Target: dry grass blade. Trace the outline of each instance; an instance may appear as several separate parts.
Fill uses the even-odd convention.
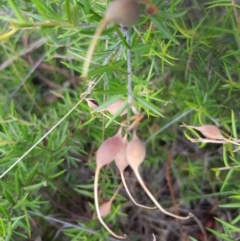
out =
[[[97,29],[96,30],[92,39],[92,41],[89,46],[88,50],[83,67],[83,71],[81,77],[81,78],[85,80],[87,79],[88,71],[92,57],[93,53],[99,37],[101,34],[107,23],[107,20],[104,18]]]

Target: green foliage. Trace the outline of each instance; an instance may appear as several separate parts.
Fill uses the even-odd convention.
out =
[[[104,139],[114,134],[118,127],[116,121],[121,122],[120,111],[108,120],[97,111],[120,98],[126,100],[124,108],[128,108],[127,79],[127,50],[130,45],[132,56],[131,60],[134,104],[146,116],[139,126],[139,135],[147,143],[148,155],[142,169],[152,170],[157,177],[159,166],[164,166],[169,152],[173,145],[179,145],[181,150],[177,151],[172,164],[172,172],[181,184],[180,197],[187,203],[197,203],[202,198],[217,198],[220,210],[232,210],[230,220],[226,219],[226,215],[216,219],[220,229],[209,228],[209,232],[221,240],[235,240],[239,236],[240,206],[238,201],[240,197],[239,188],[240,153],[237,145],[225,144],[221,147],[214,144],[205,144],[185,147],[183,139],[188,143],[182,130],[177,128],[182,122],[190,125],[219,124],[222,130],[235,138],[239,138],[240,69],[239,60],[240,41],[238,16],[240,7],[232,1],[215,0],[204,4],[194,0],[190,6],[180,1],[153,1],[158,7],[158,13],[153,16],[148,15],[144,4],[139,24],[130,29],[131,35],[130,44],[126,42],[123,30],[116,26],[107,27],[100,38],[89,71],[89,80],[85,82],[79,78],[90,41],[106,9],[108,1],[50,0],[46,1],[34,0],[9,0],[0,2],[0,70],[1,74],[0,91],[0,240],[20,240],[35,239],[39,235],[44,240],[107,240],[108,233],[91,217],[94,211],[93,198],[93,180],[95,165],[94,153]],[[114,202],[112,212],[106,219],[113,229],[128,233],[128,226],[122,227],[122,223],[126,222],[126,215],[121,209],[127,199],[119,194]],[[113,165],[111,169],[102,170],[100,179],[101,199],[110,199],[119,181],[116,169]],[[79,102],[78,106],[30,152],[19,162],[19,158],[26,152],[78,103],[80,97],[88,88],[90,97],[95,99],[101,104],[95,111],[91,110],[84,101]],[[152,185],[158,193],[158,183],[153,177]],[[189,154],[198,148],[198,157]],[[132,240],[142,240],[137,236],[131,236]],[[146,241],[150,237],[141,237]],[[190,240],[198,240],[196,236]]]

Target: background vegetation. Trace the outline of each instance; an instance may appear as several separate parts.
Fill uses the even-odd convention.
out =
[[[127,31],[118,26],[109,26],[102,35],[95,51],[88,82],[80,79],[84,58],[92,36],[106,9],[109,1],[43,0],[1,0],[0,5],[0,172],[0,240],[32,240],[36,241],[59,240],[113,240],[94,217],[93,192],[93,179],[95,167],[95,151],[103,140],[116,132],[118,125],[100,114],[92,112],[84,100],[54,130],[50,129],[79,102],[81,94],[89,89],[89,96],[102,103],[110,103],[112,99],[127,98],[127,46],[124,35]],[[193,1],[153,1],[159,9],[154,17],[147,13],[146,6],[142,5],[140,23],[129,30],[131,40],[133,93],[136,106],[146,115],[139,127],[138,133],[142,140],[147,140],[147,157],[141,168],[141,173],[146,183],[160,203],[171,212],[194,213],[207,229],[208,240],[240,240],[240,204],[239,151],[233,145],[208,144],[202,145],[189,142],[184,135],[184,130],[178,126],[183,123],[191,125],[214,124],[235,138],[239,137],[240,69],[240,39],[239,4],[233,0]],[[198,225],[193,221],[179,222],[155,210],[147,211],[135,207],[122,189],[114,202],[111,213],[105,220],[117,233],[126,233],[130,240],[152,240],[152,232],[157,240],[204,240]],[[120,182],[119,174],[114,164],[102,170],[100,180],[100,202],[110,198]],[[152,206],[129,167],[125,173],[129,187],[137,201]],[[50,130],[49,134],[19,162],[20,157]],[[14,167],[5,173],[15,163]],[[123,118],[117,117],[118,122]]]

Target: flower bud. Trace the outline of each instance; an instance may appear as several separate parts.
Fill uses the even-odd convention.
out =
[[[135,0],[113,0],[109,5],[105,16],[107,20],[108,23],[121,24],[127,27],[131,26],[135,24],[139,21],[140,15],[140,7],[139,3]]]
[[[95,99],[89,98],[85,98],[85,100],[87,103],[90,109],[94,109],[99,106],[99,104]]]
[[[106,217],[111,211],[112,204],[112,200],[109,200],[109,201],[102,203],[99,208],[100,213],[101,217]]]
[[[215,140],[221,140],[225,139],[220,130],[216,126],[212,125],[205,125],[201,126],[185,126],[191,128],[192,128],[200,132],[204,137]]]
[[[97,165],[99,165],[99,167],[102,167],[112,162],[117,154],[120,150],[122,147],[123,143],[121,134],[120,132],[115,135],[106,139],[100,146],[98,149],[96,153],[96,157]]]
[[[141,141],[136,134],[136,132],[135,132],[132,140],[128,143],[126,152],[127,158],[129,164],[133,169],[137,169],[144,160],[146,155],[146,148],[144,142]]]
[[[125,103],[125,101],[120,99],[121,100],[118,100],[105,108],[104,110],[106,110],[112,114],[113,115],[114,115],[122,108]],[[125,115],[126,113],[127,115],[127,109],[124,109],[120,115],[121,116]]]
[[[120,172],[123,172],[124,170],[129,164],[127,160],[126,151],[128,143],[126,139],[124,141],[123,139],[123,143],[122,147],[115,157],[115,162]]]

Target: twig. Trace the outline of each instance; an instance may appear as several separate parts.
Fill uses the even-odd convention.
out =
[[[36,74],[41,81],[42,79],[42,83],[43,82],[51,88],[55,89],[53,90],[58,90],[58,91],[63,89],[63,88],[62,86],[57,84],[45,77],[39,72],[41,71],[36,71]]]
[[[140,114],[140,113],[134,105],[133,102],[133,95],[132,78],[132,73],[131,56],[131,49],[129,48],[127,48],[127,63],[128,81],[127,87],[128,95],[128,101],[129,107],[131,107],[133,113],[136,115]],[[126,28],[122,27],[123,33],[126,37],[127,44],[130,46],[131,46],[131,38],[129,28]]]
[[[177,207],[177,204],[175,195],[173,190],[171,178],[170,174],[171,168],[172,155],[172,151],[171,149],[169,153],[168,153],[166,169],[166,178],[170,193],[172,200],[173,205],[175,210],[175,214],[179,216],[179,211]],[[181,233],[182,240],[187,240],[186,234],[184,233],[182,225],[180,221],[181,220],[176,219],[179,225],[180,235]]]
[[[128,102],[131,107],[133,103],[133,101],[132,92],[133,94],[132,85],[132,74],[131,57],[131,49],[128,48],[127,51],[127,64],[128,80],[127,88],[128,92]],[[130,43],[131,41],[129,28],[123,30],[126,30],[124,31],[126,38],[127,43],[130,45],[132,43]]]
[[[15,90],[9,95],[8,99],[12,99],[14,96],[22,86],[24,90],[25,90],[30,99],[34,104],[39,111],[42,112],[41,108],[35,100],[30,92],[28,88],[25,84],[25,83],[29,78],[34,71],[36,70],[39,65],[44,59],[46,57],[46,53],[44,54],[42,54],[40,58],[38,60],[34,65],[32,64],[31,68],[28,72],[22,80],[21,78],[20,84],[16,86]],[[28,39],[29,38],[23,38],[24,45],[26,48],[24,49],[28,49],[27,42],[28,41],[24,41]],[[15,65],[12,66],[16,69]]]
[[[21,82],[11,94],[9,98],[11,99],[17,92],[25,83],[31,75],[38,67],[44,59],[45,58],[47,54],[46,53],[42,55],[38,60],[32,67],[26,75],[21,81]]]
[[[237,166],[231,166],[216,168],[212,168],[212,170],[223,171],[227,170],[236,169],[240,168],[240,165],[235,165]]]
[[[205,138],[200,138],[196,139],[188,137],[187,138],[187,139],[194,143],[200,143],[198,142],[205,143],[210,143],[225,144],[230,143],[240,146],[240,143],[232,141],[228,139],[225,139],[225,138],[222,140],[216,140]]]
[[[10,65],[11,65],[12,62],[20,57],[25,55],[42,46],[47,40],[47,38],[42,38],[38,40],[30,45],[28,49],[25,49],[21,51],[16,55],[2,63],[0,66],[0,71],[1,71]]]

